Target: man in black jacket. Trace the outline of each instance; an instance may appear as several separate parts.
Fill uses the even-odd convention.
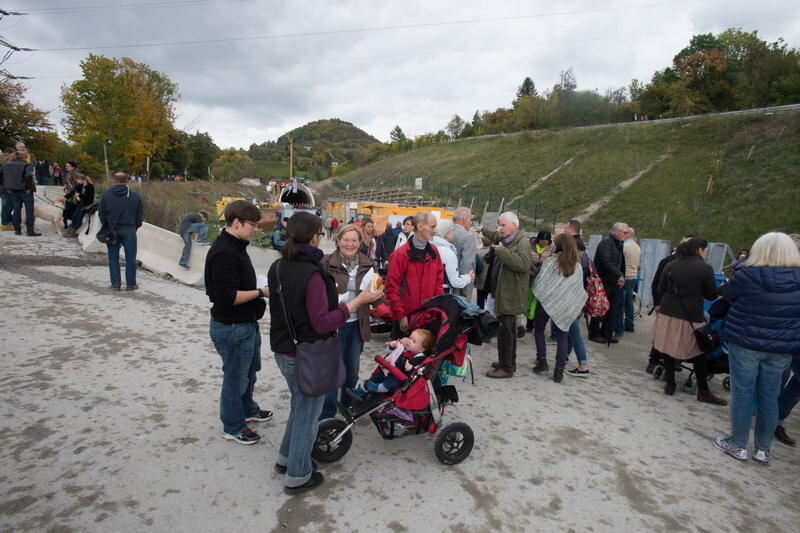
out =
[[[262,299],[268,295],[268,287],[257,288],[255,271],[246,249],[260,219],[260,211],[255,205],[243,200],[237,200],[227,205],[224,212],[226,226],[214,242],[206,256],[205,271],[206,293],[212,303],[210,326],[210,336],[222,360],[223,380],[220,401],[220,418],[223,424],[223,438],[245,445],[255,444],[261,437],[246,426],[248,422],[263,422],[272,418],[272,412],[261,409],[253,399],[253,391],[256,380],[256,374],[261,368],[261,337],[258,321],[265,314],[266,302]]]
[[[630,230],[627,224],[623,222],[618,222],[613,225],[609,234],[598,245],[595,253],[594,264],[598,274],[602,281],[609,303],[609,310],[603,318],[593,317],[590,322],[589,329],[589,340],[602,343],[617,343],[618,341],[614,336],[614,328],[617,315],[621,312],[623,303],[622,292],[624,285],[625,262],[623,252],[623,242],[627,237]]]
[[[41,236],[34,229],[34,219],[33,194],[35,190],[34,179],[34,167],[25,162],[25,154],[17,151],[12,160],[0,167],[0,181],[12,204],[12,223],[16,234],[21,236],[21,210],[24,205],[26,214],[26,227],[28,236]]]

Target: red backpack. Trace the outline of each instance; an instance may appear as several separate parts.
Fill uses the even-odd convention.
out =
[[[590,261],[589,266],[589,276],[586,288],[587,296],[587,300],[583,311],[590,317],[603,317],[608,312],[610,305],[602,281],[594,269],[593,265]]]

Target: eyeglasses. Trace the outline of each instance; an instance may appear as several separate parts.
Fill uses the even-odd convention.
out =
[[[253,227],[253,228],[257,228],[257,223],[255,222],[248,221],[244,221],[244,223]]]

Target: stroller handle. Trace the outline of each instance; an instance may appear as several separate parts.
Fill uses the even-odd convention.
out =
[[[408,378],[402,371],[392,364],[387,361],[383,356],[379,355],[375,355],[374,359],[381,367],[385,368],[388,372],[402,383]]]

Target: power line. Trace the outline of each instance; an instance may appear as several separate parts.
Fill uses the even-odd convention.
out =
[[[302,37],[323,36],[341,34],[364,33],[408,29],[463,25],[492,22],[505,22],[519,20],[603,12],[618,11],[656,7],[688,4],[703,3],[708,0],[685,0],[676,2],[665,2],[627,6],[617,6],[526,15],[522,15],[424,23],[357,28],[321,31],[225,38],[151,43],[141,43],[98,45],[79,47],[42,48],[35,50],[44,52],[107,49],[140,48],[166,46],[174,46],[247,41]]]
[[[223,4],[248,2],[253,0],[181,0],[177,1],[123,4],[59,7],[32,9],[26,9],[26,13],[19,14],[34,14],[38,15],[84,13],[102,11],[112,11],[142,9],[150,9],[164,7],[176,7],[191,6],[207,4]]]
[[[426,57],[441,55],[541,47],[591,43],[596,42],[633,39],[649,39],[661,35],[669,35],[694,31],[700,33],[714,31],[721,27],[743,27],[800,18],[799,14],[793,17],[784,17],[741,23],[718,25],[713,28],[707,28],[701,31],[694,28],[680,28],[667,31],[607,37],[602,37],[556,41],[548,41],[489,47],[483,47],[463,48],[447,50],[426,50],[393,54],[343,58],[317,59],[301,61],[289,61],[265,63],[250,65],[217,66],[182,69],[162,69],[150,66],[155,70],[168,74],[228,70],[248,70],[288,66],[348,62],[371,61],[420,56]],[[81,76],[38,76],[30,79],[77,79]]]

